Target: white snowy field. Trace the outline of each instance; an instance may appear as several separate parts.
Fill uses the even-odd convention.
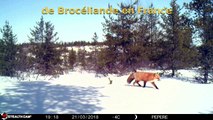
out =
[[[27,80],[21,81],[16,78],[4,77],[0,76],[0,113],[5,112],[9,114],[27,113],[53,114],[121,114],[192,114],[213,114],[213,84],[201,84],[186,82],[186,77],[193,77],[196,73],[192,71],[181,70],[182,76],[178,78],[170,78],[162,77],[161,80],[156,82],[156,84],[159,88],[157,91],[149,82],[145,88],[131,85],[133,84],[128,85],[126,81],[128,74],[120,77],[113,75],[106,77],[95,77],[95,73],[81,72],[69,72],[69,74],[62,75],[58,78],[50,80],[44,80],[40,77],[37,81],[34,77]],[[109,84],[108,77],[113,80],[113,84]]]

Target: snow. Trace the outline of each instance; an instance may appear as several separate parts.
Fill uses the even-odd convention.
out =
[[[88,52],[92,52],[94,50],[94,46],[90,45],[86,45],[88,46],[79,46],[67,47],[67,48],[70,52],[72,49],[77,52],[80,50],[78,49],[84,50]],[[98,47],[99,49],[103,47]]]
[[[16,78],[6,77],[0,76],[0,113],[5,112],[11,114],[25,114],[23,113],[33,114],[96,114],[164,114],[213,114],[213,84],[199,84],[185,81],[186,76],[191,79],[197,72],[193,70],[180,70],[181,76],[173,78],[163,77],[155,83],[159,88],[159,90],[155,89],[149,82],[145,88],[127,84],[126,80],[129,75],[118,76],[114,75],[110,75],[106,77],[96,77],[95,73],[83,71],[73,71],[54,79],[49,80],[42,77],[36,80],[35,77],[29,77],[29,80],[20,80]],[[114,81],[110,85],[108,78]],[[153,70],[146,70],[148,71],[157,72]]]

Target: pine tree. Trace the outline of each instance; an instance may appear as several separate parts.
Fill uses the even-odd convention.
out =
[[[17,58],[16,62],[17,64],[17,70],[21,72],[28,72],[28,69],[29,71],[32,66],[31,65],[30,59],[31,61],[31,57],[27,56],[29,55],[29,50],[30,46],[27,42],[27,44],[23,43],[18,45],[17,46],[17,56],[16,54]],[[24,60],[24,64],[23,62]]]
[[[137,40],[137,45],[140,47],[138,47],[141,54],[141,56],[139,56],[143,59],[140,61],[148,61],[152,63],[157,61],[158,59],[158,53],[159,53],[157,44],[160,36],[159,35],[159,27],[158,29],[159,16],[156,14],[146,14],[148,15],[141,14],[139,21],[138,27]],[[154,8],[153,4],[151,4],[149,8],[152,9]]]
[[[31,38],[29,39],[31,43],[33,46],[31,50],[32,56],[32,57],[34,56],[33,64],[38,74],[47,75],[53,75],[58,74],[63,72],[62,67],[61,68],[62,61],[60,58],[60,51],[58,51],[54,45],[54,43],[59,39],[56,37],[58,32],[54,33],[54,26],[49,22],[44,22],[43,17],[41,17],[41,19],[38,23],[37,21],[37,26],[34,27],[34,30],[31,30]]]
[[[69,53],[68,62],[69,60],[69,67],[72,69],[74,69],[74,65],[76,62],[76,58],[77,60],[76,56],[77,58],[76,52],[72,49]]]
[[[93,40],[92,44],[96,46],[98,42],[98,37],[96,32],[95,32],[92,39]]]
[[[78,50],[77,57],[77,61],[81,67],[85,70],[86,68],[87,63],[86,62],[86,52],[85,48],[81,49],[80,47]]]
[[[192,51],[194,50],[192,46],[192,31],[190,27],[187,22],[189,22],[187,18],[183,13],[181,16],[180,11],[181,10],[179,6],[178,4],[177,6],[176,0],[172,0],[170,4],[172,8],[172,14],[162,16],[163,21],[164,22],[160,24],[163,30],[165,30],[160,34],[164,37],[163,38],[161,42],[161,49],[162,49],[160,57],[161,57],[161,64],[163,60],[163,63],[167,65],[167,69],[171,69],[172,71],[172,75],[171,73],[172,78],[174,76],[176,71],[182,67],[184,67],[184,63],[189,63],[189,61],[195,56],[191,55],[189,55],[193,53]]]
[[[149,48],[147,47],[148,39],[147,35],[148,31],[148,26],[145,21],[149,21],[147,20],[147,16],[143,14],[142,14],[139,16],[138,23],[136,26],[136,30],[137,29],[134,34],[135,40],[134,39],[132,50],[136,52],[133,53],[136,55],[135,58],[137,62],[142,61],[141,63],[143,64],[142,62],[148,61],[149,57],[148,58],[148,53],[149,51],[145,49]]]
[[[192,40],[193,40],[194,29],[192,25],[192,21],[189,17],[187,12],[181,15],[181,21],[180,26],[181,24],[181,29],[179,35],[179,42],[178,47],[180,54],[179,59],[180,61],[178,65],[178,68],[190,68],[195,66],[198,62],[198,51],[195,45],[194,45]]]
[[[136,3],[130,4],[126,4],[122,3],[119,5],[120,9],[117,15],[115,16],[113,16],[109,15],[108,18],[104,17],[105,21],[103,24],[105,35],[106,40],[105,43],[107,46],[106,50],[101,51],[103,52],[102,55],[108,55],[105,57],[103,58],[113,57],[113,58],[110,64],[107,64],[106,68],[111,69],[117,69],[117,72],[128,69],[131,65],[135,63],[135,54],[131,54],[131,49],[135,38],[134,37],[135,30],[136,32],[135,26],[137,22],[137,17],[135,13],[128,13],[126,14],[121,11],[124,9],[128,9],[126,10],[132,9],[131,12],[135,11],[135,7]],[[112,56],[107,56],[109,55],[111,55]]]
[[[5,47],[4,42],[1,38],[0,41],[0,74],[3,75],[5,70],[4,65],[5,67],[5,63],[6,64],[4,59],[5,53]]]
[[[179,7],[176,3],[176,0],[172,0],[172,2],[170,4],[172,8],[172,14],[165,16],[167,15],[162,16],[163,21],[164,22],[160,24],[163,29],[165,30],[163,34],[162,32],[162,36],[164,37],[163,43],[164,41],[163,48],[163,53],[162,51],[164,58],[163,56],[164,61],[172,71],[172,76],[174,76],[177,69],[178,59],[180,54],[178,48],[178,44],[179,40],[178,38],[180,31],[180,27],[179,29],[180,23],[180,14]]]
[[[98,47],[98,37],[96,33],[97,32],[95,32],[92,39],[93,41],[93,47],[91,55],[93,67],[93,69],[97,70],[97,62],[98,50],[97,45]]]
[[[198,30],[200,36],[199,36],[202,42],[202,44],[199,48],[200,58],[199,58],[201,69],[201,73],[203,77],[204,78],[200,81],[206,84],[209,78],[209,75],[213,73],[213,5],[212,7],[213,1],[211,0],[193,0],[187,5],[190,10],[195,12],[195,15],[194,24]]]
[[[1,29],[2,37],[0,40],[0,73],[1,75],[10,76],[14,76],[16,72],[16,56],[17,52],[16,43],[17,39],[15,34],[14,36],[12,29],[12,26],[10,26],[8,21],[6,21],[4,26],[3,27],[2,31]]]
[[[158,19],[158,14],[148,14],[147,17],[147,21],[146,19],[145,24],[147,24],[148,29],[148,33],[146,34],[148,34],[147,38],[148,36],[148,41],[151,47],[153,47],[155,42],[157,41],[158,35],[158,31],[157,24],[158,26],[158,21],[159,17]],[[149,8],[150,9],[154,9],[154,7],[152,3]]]

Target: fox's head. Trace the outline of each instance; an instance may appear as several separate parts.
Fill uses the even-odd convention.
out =
[[[160,75],[157,73],[155,73],[155,75],[154,79],[156,79],[160,80]]]
[[[127,79],[127,83],[130,84],[135,78],[134,77],[134,73],[131,73]]]

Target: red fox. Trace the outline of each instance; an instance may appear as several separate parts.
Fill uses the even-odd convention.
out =
[[[136,82],[139,86],[142,86],[138,83],[141,81],[144,81],[144,86],[143,87],[147,86],[146,85],[146,82],[151,82],[153,86],[157,89],[158,89],[158,88],[154,82],[156,79],[159,80],[160,80],[160,78],[159,74],[155,73],[145,72],[135,72],[131,73],[127,80],[128,84],[130,84],[135,78],[135,82],[133,84],[134,86]]]

